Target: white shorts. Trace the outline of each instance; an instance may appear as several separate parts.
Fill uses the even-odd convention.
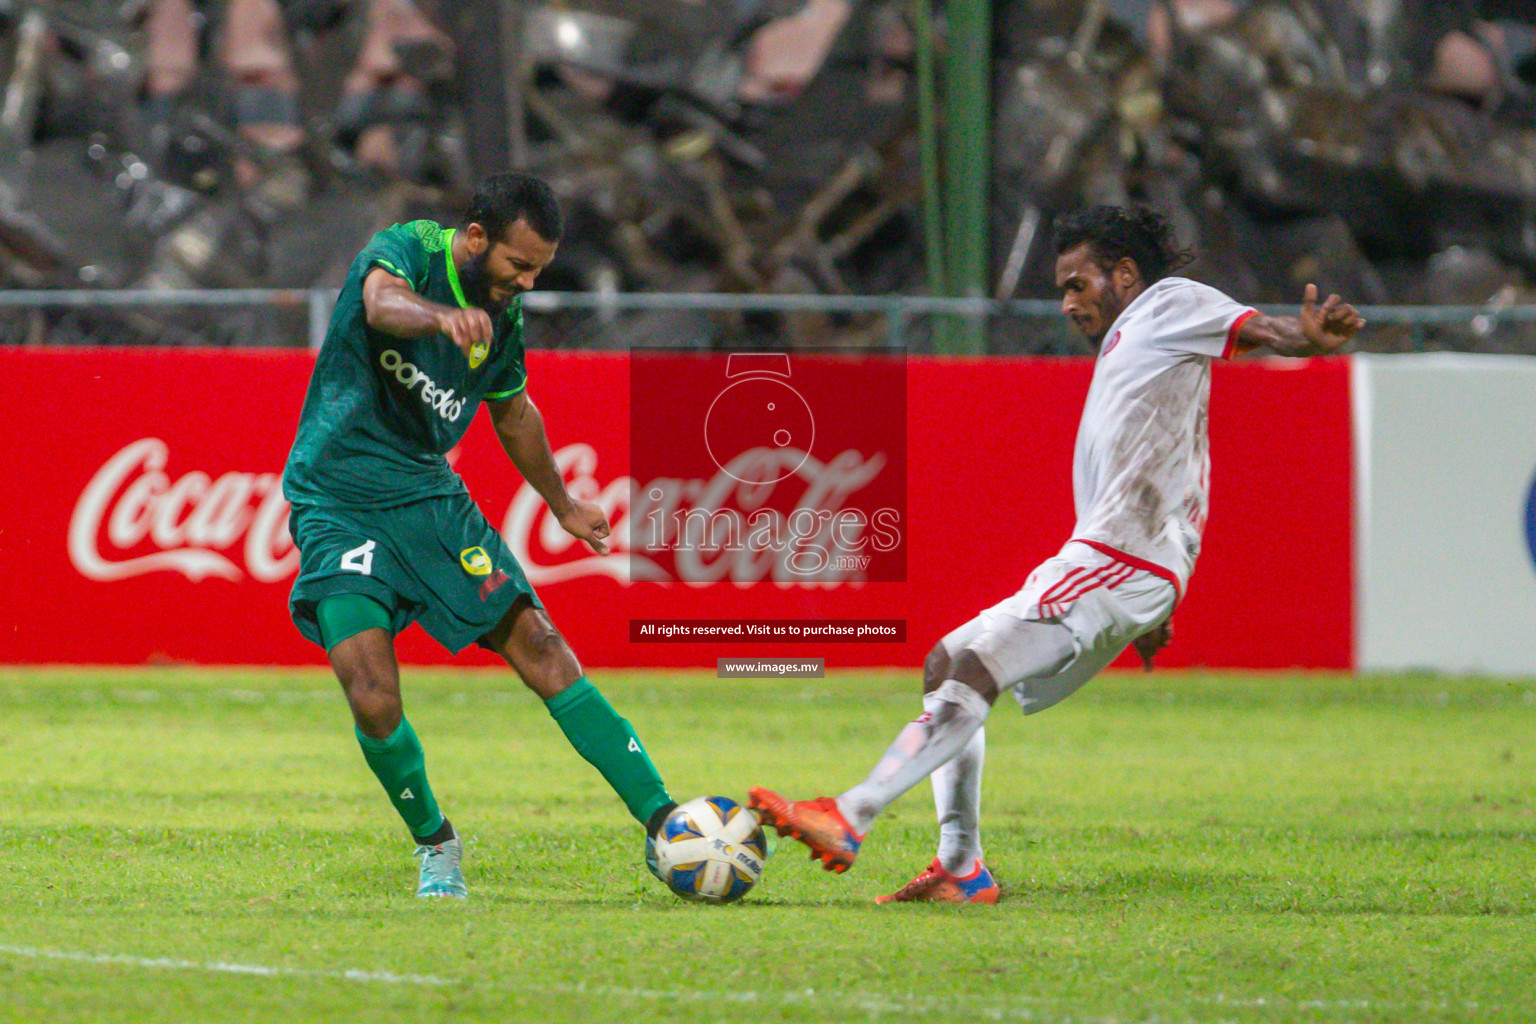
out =
[[[973,651],[1003,689],[1010,689],[1027,715],[1041,711],[1065,699],[1111,663],[1135,639],[1157,627],[1172,615],[1179,594],[1169,579],[1072,540],[1030,574],[1022,589],[945,636],[941,642],[951,658],[966,649]],[[1040,634],[1025,623],[1057,623],[1069,630],[1074,653],[1060,668],[1046,674],[1038,674]]]

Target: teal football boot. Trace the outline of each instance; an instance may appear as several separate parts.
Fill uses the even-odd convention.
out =
[[[461,898],[467,898],[467,888],[461,869],[463,846],[460,838],[456,837],[433,846],[417,846],[415,855],[421,857],[420,873],[416,896],[426,898],[447,896]]]

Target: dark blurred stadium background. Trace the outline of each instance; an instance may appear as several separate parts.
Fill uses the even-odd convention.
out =
[[[1536,5],[1512,0],[950,0],[602,0],[559,2],[504,0],[0,0],[0,290],[0,343],[306,344],[351,256],[374,229],[419,216],[452,219],[481,175],[514,167],[552,180],[570,213],[568,237],[533,303],[532,344],[547,348],[895,343],[915,351],[1082,352],[1041,301],[1051,299],[1048,229],[1054,212],[1086,201],[1145,202],[1168,213],[1200,257],[1190,273],[1254,302],[1292,304],[1308,280],[1363,305],[1440,307],[1376,315],[1359,348],[1536,352],[1536,324],[1527,318],[1536,272]],[[834,296],[757,302],[752,296]]]

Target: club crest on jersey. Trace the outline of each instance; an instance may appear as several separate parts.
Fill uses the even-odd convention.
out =
[[[1116,330],[1103,347],[1100,355],[1108,354],[1120,341],[1122,332],[1120,330]]]
[[[486,359],[489,353],[490,346],[488,342],[477,342],[472,347],[469,354],[469,365],[471,369],[477,369]]]
[[[476,546],[463,550],[460,556],[461,566],[469,574],[475,576],[489,576],[492,571],[492,562],[486,551],[481,547]]]

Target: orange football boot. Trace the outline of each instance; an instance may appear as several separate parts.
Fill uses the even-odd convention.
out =
[[[972,872],[962,878],[945,870],[936,857],[933,862],[905,886],[894,893],[875,898],[877,903],[908,902],[926,902],[996,904],[1001,890],[992,873],[980,860],[976,861]]]
[[[864,836],[855,833],[837,807],[834,798],[824,797],[806,801],[790,801],[769,789],[754,787],[749,790],[749,808],[756,811],[762,823],[775,828],[779,835],[792,837],[810,847],[811,859],[821,861],[825,869],[840,874],[852,866]]]

